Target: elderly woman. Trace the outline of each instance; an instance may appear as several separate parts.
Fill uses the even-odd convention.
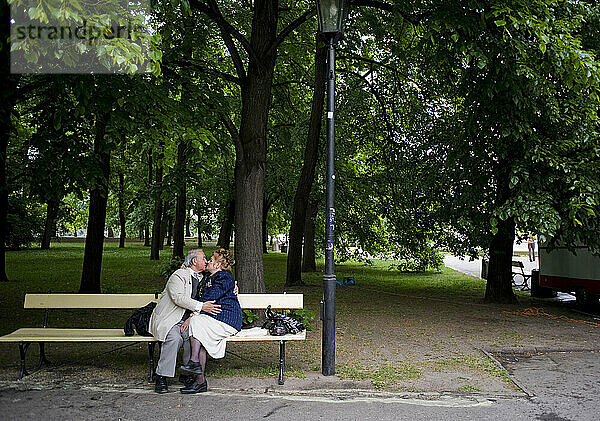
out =
[[[215,359],[222,358],[225,354],[226,343],[225,339],[239,332],[242,324],[242,311],[236,295],[234,292],[235,284],[231,271],[231,267],[234,263],[232,251],[221,249],[214,253],[207,265],[207,269],[211,275],[208,282],[210,285],[200,297],[200,302],[212,301],[221,306],[219,314],[194,313],[184,322],[181,328],[182,332],[189,328],[191,351],[190,361],[179,369],[183,371],[197,375],[195,382],[189,386],[181,389],[181,393],[188,394],[198,393],[207,391],[207,383],[204,375],[207,353]]]

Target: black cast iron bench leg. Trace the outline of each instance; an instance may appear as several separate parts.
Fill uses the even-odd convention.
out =
[[[278,382],[279,386],[284,384],[284,378],[285,358],[285,341],[280,341],[280,370]]]
[[[47,359],[45,351],[45,343],[43,342],[39,342],[40,356],[40,360],[37,369],[38,371],[42,366],[43,364],[47,365],[51,364],[49,360]]]
[[[30,342],[20,342],[19,345],[20,354],[21,358],[21,365],[20,374],[18,379],[22,379],[24,376],[29,375],[29,374],[26,369],[25,362],[26,353],[28,349],[31,344]]]
[[[154,381],[155,368],[154,365],[154,352],[156,343],[154,342],[148,342],[148,347],[150,362],[150,370],[149,383],[153,383]]]

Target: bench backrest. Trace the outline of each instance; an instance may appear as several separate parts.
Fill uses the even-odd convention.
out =
[[[108,309],[134,309],[142,307],[152,301],[158,301],[161,294],[55,294],[26,294],[24,304],[24,308],[59,309],[75,308],[80,309],[88,308],[93,309],[103,308]],[[238,298],[242,308],[247,309],[266,309],[270,304],[273,309],[303,309],[303,294],[287,294],[239,294]]]
[[[53,294],[26,294],[24,304],[24,308],[60,309],[61,308],[65,309],[69,308],[80,309],[88,308],[93,309],[103,308],[110,309],[136,309],[144,306],[153,301],[158,301],[160,294],[58,294]]]
[[[266,309],[269,305],[274,309],[303,309],[303,294],[289,294],[283,293],[281,294],[239,294],[238,298],[240,305],[243,309]]]

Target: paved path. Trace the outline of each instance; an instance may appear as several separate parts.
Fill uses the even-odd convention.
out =
[[[445,255],[444,260],[445,266],[463,273],[480,278],[481,276],[481,266],[482,264],[481,259],[460,258],[452,255]],[[513,256],[513,260],[517,260],[523,262],[525,274],[530,274],[533,269],[539,269],[539,259],[531,263],[526,255],[520,255],[518,256]],[[575,300],[574,296],[566,293],[558,292],[557,295],[557,301],[566,302]],[[522,280],[517,276],[517,283]],[[531,283],[529,279],[528,284],[531,288]]]
[[[267,379],[250,379],[254,383],[250,386],[228,380],[200,395],[181,395],[176,388],[164,395],[154,394],[151,385],[80,385],[40,384],[24,381],[0,384],[0,408],[5,420],[35,419],[64,420],[79,419],[90,420],[111,419],[134,420],[183,420],[212,418],[234,420],[376,420],[530,420],[563,421],[568,420],[597,421],[600,410],[598,399],[600,391],[600,365],[598,352],[578,352],[574,353],[551,353],[529,356],[505,356],[500,359],[527,393],[517,392],[513,395],[425,393],[389,393],[350,387],[351,383],[333,378],[299,379],[293,384],[296,388],[272,386]],[[262,390],[253,386],[262,382]]]
[[[469,275],[477,277],[481,277],[481,268],[482,264],[481,259],[470,260],[468,257],[463,259],[450,255],[446,255],[444,259],[444,264],[448,267]],[[534,262],[530,262],[526,256],[513,256],[513,260],[515,260],[523,262],[525,274],[530,274],[533,269],[539,269],[538,259]]]

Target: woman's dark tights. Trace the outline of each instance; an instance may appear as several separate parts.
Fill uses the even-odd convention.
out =
[[[201,384],[205,381],[204,373],[206,365],[207,353],[205,348],[204,348],[199,340],[191,336],[190,337],[191,354],[190,358],[192,362],[200,362],[201,364],[203,373],[198,375],[197,376],[196,381]]]

